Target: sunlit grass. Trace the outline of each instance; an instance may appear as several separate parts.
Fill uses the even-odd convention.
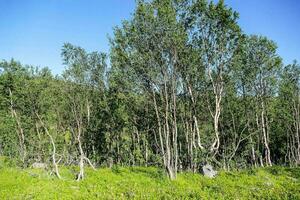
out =
[[[80,182],[75,181],[75,176],[77,171],[76,167],[72,168],[68,167],[60,167],[61,174],[64,178],[60,180],[51,175],[47,171],[32,169],[21,169],[0,165],[0,199],[104,199],[300,199],[300,168],[288,168],[278,167],[230,172],[220,172],[218,176],[214,179],[206,178],[199,174],[187,173],[180,173],[175,181],[170,181],[161,169],[149,167],[131,167],[125,168],[119,167],[111,169],[106,168],[94,170],[86,168],[86,176],[84,180]]]

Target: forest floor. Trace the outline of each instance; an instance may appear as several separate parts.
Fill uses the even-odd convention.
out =
[[[94,171],[91,169],[86,169],[86,176],[84,180],[79,182],[75,181],[76,167],[61,168],[62,181],[50,175],[47,171],[34,169],[19,169],[15,167],[8,167],[0,164],[0,199],[52,199],[113,199],[192,199],[294,199],[300,199],[300,168],[290,168],[278,167],[254,169],[230,172],[220,172],[216,178],[212,179],[206,178],[199,174],[187,173],[179,173],[176,181],[170,181],[161,169],[149,167],[115,167],[112,169],[105,168]]]

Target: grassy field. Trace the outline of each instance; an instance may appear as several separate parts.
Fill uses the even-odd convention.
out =
[[[80,182],[74,181],[77,168],[61,168],[61,174],[65,179],[59,180],[52,176],[46,171],[33,169],[21,169],[0,165],[0,199],[68,199],[227,199],[300,199],[300,168],[289,168],[277,167],[251,170],[247,170],[236,172],[222,172],[214,179],[210,179],[198,174],[186,173],[180,173],[176,181],[170,181],[166,176],[162,170],[155,168],[144,168],[140,167],[126,168],[100,169],[94,171],[90,169],[86,169],[86,179]]]

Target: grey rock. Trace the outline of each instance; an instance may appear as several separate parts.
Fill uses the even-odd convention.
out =
[[[210,178],[214,178],[217,174],[217,171],[213,170],[213,167],[211,165],[207,164],[203,166],[202,169],[203,175]]]
[[[38,178],[39,176],[39,175],[35,173],[31,173],[31,171],[29,174],[31,177]]]
[[[37,169],[47,169],[47,164],[43,163],[40,163],[36,162],[32,164],[32,168]]]

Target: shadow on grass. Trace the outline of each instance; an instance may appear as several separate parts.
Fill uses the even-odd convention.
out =
[[[292,176],[294,178],[295,178],[299,179],[300,177],[300,168],[286,168],[285,171],[289,173],[291,177]]]
[[[300,168],[292,167],[273,166],[272,167],[268,167],[264,168],[265,171],[275,176],[280,176],[285,175],[295,178],[299,179],[300,177]]]
[[[131,167],[129,168],[130,172],[142,174],[143,176],[147,176],[147,177],[159,180],[162,180],[167,179],[167,175],[165,171],[164,170],[160,168],[142,167]]]

